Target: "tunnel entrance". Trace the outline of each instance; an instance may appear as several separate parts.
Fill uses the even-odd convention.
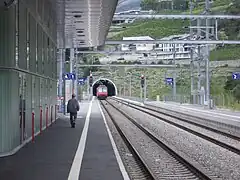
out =
[[[96,96],[96,91],[98,86],[101,85],[105,85],[107,87],[108,91],[108,95],[111,96],[116,96],[117,94],[117,90],[116,85],[110,80],[105,78],[101,78],[97,80],[93,83],[92,88],[93,86],[93,90],[92,93],[93,91],[93,96]]]

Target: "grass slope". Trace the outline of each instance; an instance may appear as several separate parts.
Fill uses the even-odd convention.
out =
[[[128,24],[122,25],[126,27],[124,30],[118,30],[118,32],[114,34],[112,33],[109,34],[109,39],[118,40],[122,40],[123,37],[138,36],[149,36],[153,38],[162,38],[171,35],[179,34],[183,33],[187,33],[187,30],[183,29],[184,26],[188,26],[190,21],[186,20],[140,20],[142,21],[137,21],[131,24]],[[210,60],[233,60],[240,59],[240,47],[232,46],[230,47],[232,48],[223,48],[217,49],[211,52],[210,56]],[[231,0],[215,0],[212,7],[212,11],[214,12],[218,12],[220,13],[225,11],[225,10],[231,2]],[[194,10],[192,13],[197,14],[201,13],[204,9],[205,4],[205,1],[200,1],[199,6],[199,7]],[[185,12],[184,13],[184,14],[189,13],[189,11]]]
[[[133,74],[131,78],[132,91],[131,96],[140,97],[140,84],[139,75],[136,74],[144,74],[147,78],[147,98],[155,100],[158,94],[162,100],[164,95],[172,98],[172,90],[171,86],[166,85],[164,81],[165,77],[165,72],[167,77],[172,77],[172,73],[166,72],[166,69],[156,68],[157,69],[150,68],[152,69],[135,69],[133,68],[126,71],[126,73],[130,72]],[[231,93],[224,90],[224,86],[228,76],[229,76],[229,68],[216,68],[212,70],[211,83],[211,96],[214,100],[216,106],[240,110],[240,105],[235,101],[233,96]],[[178,77],[176,83],[177,81],[177,92],[178,98],[180,101],[180,97],[185,102],[189,103],[190,99],[190,73],[189,69],[182,69],[177,73]],[[121,78],[115,81],[120,91],[123,93],[124,86],[123,85],[125,82],[126,92],[126,96],[128,96],[130,88],[128,88],[130,82],[130,78],[126,76],[125,80]],[[122,74],[116,74],[115,80],[116,79],[123,76]],[[197,87],[197,77],[195,80],[195,87]],[[204,86],[204,83],[201,85]]]
[[[183,20],[146,20],[144,21],[137,21],[132,24],[125,30],[112,37],[111,39],[118,40],[122,40],[123,37],[136,36],[149,36],[155,38],[160,38],[171,35],[175,34],[179,34],[184,33],[184,31],[183,27],[186,26],[187,26],[188,22]]]

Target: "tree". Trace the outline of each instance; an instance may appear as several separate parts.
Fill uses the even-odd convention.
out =
[[[236,84],[238,85],[233,89],[233,94],[239,104],[240,102],[240,84]]]
[[[97,65],[97,64],[101,64],[98,57],[94,57],[93,56],[94,60],[92,63],[91,58],[89,58],[86,56],[84,56],[83,59],[84,64],[92,64],[90,63]],[[92,66],[83,68],[84,75],[82,76],[86,77],[90,75],[90,71],[95,72],[99,70],[99,67],[90,67]]]
[[[87,63],[87,57],[84,56],[83,58],[83,62],[86,63]]]
[[[176,10],[185,10],[189,9],[189,1],[183,0],[173,0],[174,8]]]
[[[133,61],[133,64],[143,64],[141,62],[136,60],[137,61]]]
[[[227,82],[226,80],[224,88],[226,91],[232,91],[239,83],[240,85],[240,81],[238,80],[234,80],[233,81],[232,76],[228,76],[227,78]]]
[[[158,6],[158,1],[156,0],[142,0],[140,4],[141,9],[144,10],[156,10],[157,4]]]
[[[159,64],[164,64],[162,60],[160,60],[156,63]]]
[[[240,39],[240,31],[239,33],[240,25],[240,20],[225,20],[220,24],[220,28],[222,28],[224,29],[226,34],[229,38],[233,40]],[[226,14],[235,15],[239,15],[240,11],[240,0],[233,0],[232,2],[226,10]]]
[[[219,40],[227,40],[228,38],[228,36],[227,36],[225,31],[222,30],[220,31],[218,37],[219,35]]]

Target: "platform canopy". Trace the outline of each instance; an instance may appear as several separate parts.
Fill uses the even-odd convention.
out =
[[[91,47],[96,47],[104,45],[104,42],[108,32],[118,1],[119,0],[56,0],[58,5],[57,7],[58,27],[58,44],[59,48],[70,48]]]

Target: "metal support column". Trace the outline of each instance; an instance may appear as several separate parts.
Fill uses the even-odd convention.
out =
[[[70,65],[70,73],[73,73],[73,65],[74,61],[73,63],[74,59],[74,50],[72,47],[70,50],[70,63],[69,61]],[[71,84],[71,91],[70,91],[72,95],[74,92],[74,81],[72,81]]]
[[[201,19],[197,19],[197,28],[198,26],[197,31],[197,35],[200,36],[201,34]]]
[[[123,89],[123,96],[126,96],[126,91],[125,86],[126,88],[125,83],[125,79],[126,81],[125,76],[124,74],[124,76]]]
[[[215,22],[215,37],[217,41],[218,39],[218,19],[216,19]]]
[[[65,116],[66,113],[66,81],[64,77],[63,80],[63,98],[64,96],[63,101],[63,112]],[[62,54],[63,63],[61,64],[63,65],[62,72],[62,77],[65,72],[65,57],[66,59],[65,49],[63,49]]]
[[[89,75],[87,78],[87,89],[88,97],[88,101],[90,101],[90,88],[89,79]]]
[[[75,49],[74,52],[74,66],[73,64],[74,68],[74,70],[76,77],[76,81],[75,79],[73,85],[74,83],[74,93],[76,96],[77,101],[78,99],[78,81],[79,71],[78,73],[79,67],[77,65],[77,49]]]
[[[63,50],[61,49],[58,50],[58,55],[59,69],[59,88],[58,86],[59,90],[59,97],[63,97],[62,96],[63,82],[62,84],[63,80]]]
[[[76,79],[75,81],[74,79],[74,93],[76,96],[77,101],[78,99],[78,69],[75,69]]]
[[[206,64],[205,62],[206,68],[206,100],[209,108],[211,108],[210,99],[210,85],[209,70],[209,46],[207,43],[206,48]],[[206,40],[209,40],[209,19],[206,19]],[[207,14],[209,14],[210,4],[209,0],[207,0],[205,1],[206,5],[206,10]]]
[[[147,88],[146,76],[144,76],[144,97],[143,102],[147,101],[146,100]]]
[[[130,76],[129,89],[129,95],[131,98],[131,94],[132,88],[131,90],[132,86],[132,81],[131,83],[132,79],[130,78],[132,78],[130,74]]]
[[[198,65],[198,84],[197,85],[198,89],[198,93],[201,91],[201,58],[203,58],[199,55],[201,55],[201,48],[202,47],[198,46],[198,58],[197,56],[198,60],[198,63],[197,61]],[[198,102],[199,106],[201,104],[201,100],[202,96],[201,94],[198,94]]]
[[[124,72],[123,85],[123,96],[126,96],[125,81],[126,83],[126,68],[124,68]]]
[[[201,59],[202,61],[201,57],[202,59],[201,54],[201,46],[198,46],[197,58],[197,62],[198,66],[197,65],[198,71],[198,80],[197,84],[198,92],[198,99],[197,99],[199,106],[201,103],[201,96],[203,95],[199,94],[199,93],[201,89]],[[201,19],[197,19],[197,35],[200,36],[201,34]]]
[[[194,89],[194,67],[193,54],[193,50],[191,47],[190,52],[190,57],[191,55],[190,60],[191,58],[190,62],[191,80],[191,100],[194,105],[196,103],[195,96],[193,93]],[[192,40],[193,36],[193,29],[191,28],[192,24],[192,20],[190,20],[190,36]],[[193,8],[193,4],[192,0],[190,2],[190,14],[192,15]]]
[[[173,101],[176,101],[176,67],[174,67],[173,76]],[[173,47],[173,64],[176,65],[176,59],[175,61],[176,57],[176,46],[175,48],[176,44],[174,44]]]

